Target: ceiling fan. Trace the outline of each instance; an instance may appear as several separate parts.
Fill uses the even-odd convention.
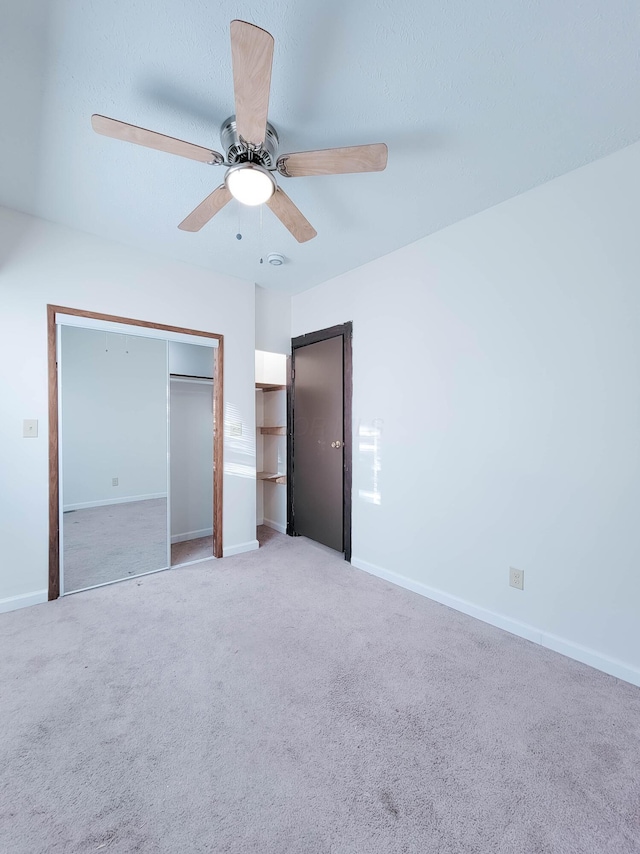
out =
[[[387,163],[387,146],[383,143],[278,155],[278,136],[276,130],[267,120],[274,42],[273,37],[265,30],[244,21],[232,20],[231,25],[232,62],[236,113],[221,125],[221,142],[227,157],[215,151],[97,114],[92,116],[92,128],[100,134],[213,165],[228,166],[223,183],[192,211],[178,226],[183,231],[197,232],[233,198],[246,205],[266,204],[300,243],[312,239],[317,233],[286,193],[276,183],[274,172],[285,178],[307,176],[383,171]]]

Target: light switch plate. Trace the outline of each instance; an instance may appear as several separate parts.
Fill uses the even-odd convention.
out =
[[[229,428],[229,434],[232,436],[242,436],[242,422],[233,422],[235,423],[230,423]]]
[[[37,438],[38,434],[38,419],[25,419],[23,422],[23,438]]]

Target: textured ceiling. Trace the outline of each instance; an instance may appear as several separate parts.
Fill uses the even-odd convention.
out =
[[[19,0],[0,7],[0,204],[286,292],[303,290],[640,139],[639,8],[636,0],[434,2],[399,0],[215,2],[208,0]],[[197,235],[178,231],[177,224],[222,181],[225,170],[95,135],[89,117],[96,112],[206,146],[219,148],[219,126],[233,111],[229,23],[237,17],[267,28],[276,40],[269,116],[280,136],[280,152],[384,141],[389,145],[389,166],[384,173],[279,180],[319,233],[316,239],[299,246],[267,208],[243,209],[234,200]],[[279,269],[259,262],[270,250],[284,254],[288,262]]]

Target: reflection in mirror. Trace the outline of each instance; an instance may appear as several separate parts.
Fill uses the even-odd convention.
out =
[[[209,347],[169,341],[170,399],[170,450],[171,562],[173,566],[213,557],[213,430],[214,426],[213,393],[214,351]]]
[[[62,566],[62,591],[67,593],[165,568],[168,564],[167,499],[167,341],[69,326],[61,326],[60,400],[61,404]]]

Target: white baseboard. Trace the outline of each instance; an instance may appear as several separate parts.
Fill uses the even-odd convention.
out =
[[[281,533],[286,534],[286,525],[281,524],[273,520],[268,519],[264,517],[262,524],[271,528]]]
[[[254,540],[223,548],[223,557],[228,557],[242,553],[258,549],[260,547],[257,539]]]
[[[210,528],[178,534],[171,536],[171,544],[179,543],[208,536],[212,536],[213,532],[213,528],[211,526]]]
[[[67,512],[75,510],[86,509],[103,506],[108,506],[117,504],[164,498],[168,497],[166,492],[164,493],[149,494],[134,496],[122,497],[110,499],[104,499],[93,501],[64,505],[63,512]]]
[[[352,566],[468,615],[602,671],[608,674],[640,687],[640,669],[634,667],[576,643],[536,628],[530,625],[484,608],[424,584],[355,557],[351,557]]]
[[[48,594],[47,590],[40,590],[32,593],[9,597],[0,600],[0,613],[3,613],[34,605],[45,603],[48,601]]]

